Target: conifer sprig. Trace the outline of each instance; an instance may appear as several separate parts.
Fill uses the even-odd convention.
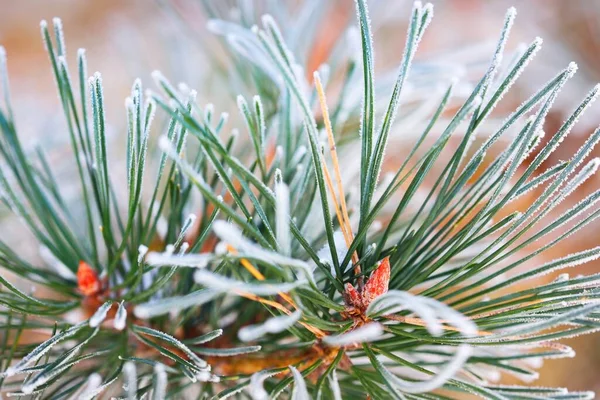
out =
[[[74,80],[67,63],[61,20],[40,24],[73,150],[73,166],[81,187],[82,210],[74,209],[41,150],[32,154],[19,138],[10,102],[5,53],[0,50],[0,66],[4,103],[0,109],[1,200],[30,230],[39,244],[45,265],[35,264],[0,241],[0,266],[20,279],[0,277],[0,371],[0,389],[8,396],[55,399],[112,396],[123,398],[311,398],[436,399],[461,398],[468,393],[491,399],[586,399],[594,393],[523,385],[506,386],[497,382],[502,374],[512,374],[527,383],[536,378],[539,359],[573,357],[573,349],[556,341],[598,330],[600,274],[572,278],[563,273],[553,282],[531,285],[531,279],[598,259],[599,247],[542,262],[537,257],[600,216],[597,190],[558,216],[555,208],[598,171],[598,159],[586,160],[600,138],[600,128],[568,160],[547,168],[546,161],[597,96],[599,87],[593,87],[558,130],[542,143],[543,123],[561,89],[577,70],[571,63],[502,121],[490,120],[492,112],[542,45],[537,38],[506,66],[502,58],[516,11],[509,9],[488,69],[462,102],[452,93],[460,81],[437,81],[445,87],[439,94],[420,93],[415,105],[401,97],[403,90],[421,70],[413,58],[433,16],[433,6],[414,3],[397,77],[382,90],[377,85],[370,23],[366,1],[356,0],[360,55],[333,49],[331,66],[305,72],[298,38],[291,40],[270,15],[263,16],[261,27],[212,19],[208,27],[225,37],[236,63],[236,74],[254,96],[238,96],[239,123],[196,101],[196,92],[183,85],[174,86],[159,72],[152,73],[158,90],[145,92],[137,79],[125,104],[126,128],[122,145],[126,148],[125,188],[114,183],[112,146],[107,135],[102,77],[98,72],[88,78],[85,51],[79,50]],[[420,132],[399,163],[392,158],[412,112],[425,116]],[[43,289],[43,295],[21,290],[23,280]],[[154,122],[155,116],[166,125],[163,133]],[[516,202],[535,190],[530,202]],[[361,87],[361,102],[350,95]],[[155,158],[155,138],[161,151]]]

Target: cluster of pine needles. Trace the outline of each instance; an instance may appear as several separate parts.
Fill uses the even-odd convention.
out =
[[[4,103],[0,109],[0,194],[3,205],[25,225],[38,243],[40,258],[19,252],[0,241],[0,388],[2,396],[29,399],[164,398],[445,399],[475,395],[488,399],[586,399],[594,394],[532,385],[542,359],[574,357],[573,350],[557,340],[596,331],[600,325],[600,274],[568,277],[567,273],[543,284],[534,278],[599,258],[600,247],[541,262],[539,256],[599,217],[598,190],[557,216],[557,206],[598,171],[599,159],[585,160],[600,139],[597,129],[568,160],[549,167],[546,162],[599,92],[593,87],[556,131],[544,136],[543,123],[560,91],[577,70],[571,63],[501,121],[491,113],[542,45],[540,38],[517,50],[506,63],[502,58],[516,11],[509,10],[489,66],[465,97],[452,91],[461,81],[432,78],[431,72],[444,67],[411,64],[434,11],[431,5],[414,4],[398,73],[376,85],[371,27],[365,0],[356,0],[357,22],[331,51],[331,59],[316,72],[306,70],[301,37],[280,30],[273,17],[265,14],[259,26],[222,20],[213,8],[208,28],[220,35],[235,68],[228,71],[255,96],[238,96],[239,119],[228,123],[228,115],[197,103],[196,92],[184,84],[173,85],[159,72],[153,73],[156,90],[145,90],[137,79],[125,103],[126,131],[112,139],[108,134],[101,73],[88,75],[85,51],[77,52],[77,66],[69,66],[61,21],[40,24],[72,149],[72,177],[78,177],[81,194],[75,199],[65,197],[65,180],[55,176],[43,148],[32,151],[20,139],[11,108],[5,51],[0,52]],[[126,146],[126,171],[117,171],[110,147],[117,141]],[[307,22],[318,1],[307,1],[297,20]],[[412,124],[413,140],[406,139],[408,120],[418,114],[422,123]],[[115,183],[116,173],[126,173],[126,186]],[[417,82],[433,81],[439,90],[428,90]],[[524,384],[501,384],[510,374]]]

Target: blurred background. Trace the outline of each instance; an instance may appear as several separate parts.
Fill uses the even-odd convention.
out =
[[[60,174],[61,162],[68,147],[68,140],[50,66],[39,32],[39,22],[43,19],[62,18],[67,40],[68,61],[74,66],[78,47],[86,47],[90,72],[99,71],[103,74],[114,159],[123,153],[124,101],[135,78],[139,77],[151,88],[150,72],[158,68],[173,82],[184,82],[198,90],[200,104],[214,103],[217,110],[235,114],[235,97],[239,92],[235,82],[227,81],[230,74],[227,58],[219,40],[206,27],[209,13],[216,12],[223,18],[240,19],[244,14],[238,7],[247,7],[251,1],[170,0],[114,0],[92,1],[70,0],[0,0],[0,42],[7,50],[14,112],[20,134],[28,145],[45,147],[60,175],[69,176],[68,166]],[[509,50],[517,48],[521,42],[530,43],[537,35],[544,39],[543,49],[496,112],[498,116],[522,102],[540,85],[573,60],[578,63],[579,72],[563,91],[546,123],[545,131],[551,135],[574,106],[600,78],[600,2],[584,0],[563,1],[559,0],[453,0],[434,1],[435,17],[417,56],[417,61],[426,61],[433,58],[468,67],[457,72],[468,76],[471,67],[477,71],[478,61],[488,62],[507,8],[514,5],[519,13],[508,46]],[[594,390],[600,394],[600,334],[567,341],[577,352],[577,358],[545,362],[537,385],[565,386],[572,390]],[[297,39],[309,49],[306,64],[308,74],[326,60],[332,45],[354,19],[353,0],[323,0],[314,23],[315,32],[303,32]],[[396,64],[402,53],[406,23],[412,2],[404,0],[373,0],[371,6],[377,52],[377,70]],[[597,104],[582,120],[547,165],[567,158],[600,123],[600,114]],[[589,227],[546,255],[547,259],[600,244],[596,226]],[[17,249],[30,250],[18,224],[3,225],[2,237],[11,237]],[[283,6],[292,9],[298,1],[258,0],[262,8],[271,12]],[[568,272],[573,275],[600,272],[600,263],[590,263]],[[599,187],[597,177],[579,188],[578,199]],[[65,187],[76,196],[78,187]],[[294,24],[293,17],[287,23]]]

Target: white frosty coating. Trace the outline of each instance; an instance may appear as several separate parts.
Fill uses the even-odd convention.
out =
[[[597,168],[597,161],[594,159],[585,167],[561,190],[559,194],[552,197],[549,205],[545,208],[535,217],[535,221],[538,221],[547,214],[571,193],[580,184],[592,175]],[[570,170],[573,166],[571,163],[544,191],[544,192],[533,205],[532,204],[523,218],[519,219],[518,223],[511,227],[507,232],[510,233],[519,226],[538,209],[544,204],[548,197],[552,195],[570,175]],[[590,195],[565,212],[559,219],[561,219],[568,214],[572,214],[567,221],[579,215],[586,209],[592,206],[597,200],[598,191]],[[579,225],[576,225],[575,230],[571,230],[572,233],[587,224],[582,220]],[[576,155],[573,160],[582,159]],[[593,138],[590,144],[595,145]],[[559,225],[560,226],[564,225],[564,221]],[[555,226],[552,230],[556,229],[559,226]],[[581,148],[577,153],[581,153]]]
[[[374,51],[372,45],[373,41],[370,18],[368,12],[368,8],[363,4],[356,0],[356,7],[355,7],[357,15],[356,17],[359,22],[360,33],[359,37],[359,41],[361,44],[363,57],[365,57],[365,63],[367,64],[363,69],[372,71],[374,68]],[[365,102],[366,95],[362,97],[360,126],[361,126],[360,136],[366,133],[362,131],[363,122],[366,117],[364,113],[366,107]],[[373,86],[373,78],[365,76],[365,82],[368,78],[370,82],[370,86]],[[361,18],[361,11],[363,11],[365,18]],[[372,107],[375,108],[375,101],[373,101]],[[364,44],[366,40],[367,44]]]
[[[54,368],[45,372],[42,372],[28,380],[22,387],[21,392],[28,394],[34,393],[42,385],[54,378],[60,375],[73,366],[82,360],[77,360],[73,362],[70,362],[74,357],[78,355],[81,349],[100,331],[96,328],[93,333],[82,342],[78,344],[61,359],[59,364]]]
[[[114,328],[120,331],[121,331],[125,328],[127,319],[127,311],[124,305],[124,301],[121,301],[121,302],[118,307],[118,308],[113,324]]]
[[[578,121],[581,116],[596,100],[600,92],[600,84],[596,84],[590,91],[583,100],[574,110],[570,116],[563,124],[560,129],[561,135],[553,146],[549,148],[549,152],[543,160],[547,159],[549,155],[553,153],[569,134],[574,126]],[[572,76],[576,70],[576,64],[573,69],[570,63],[567,73]]]
[[[521,381],[526,383],[530,383],[538,379],[539,379],[539,372],[530,370],[526,368],[522,367],[521,366],[522,371],[518,371],[508,370],[507,373],[515,377]]]
[[[483,378],[485,379],[480,383],[484,384],[488,384],[490,382],[499,382],[502,376],[501,372],[494,368],[489,366],[485,366],[481,365],[483,366],[478,366],[477,373],[478,374]],[[473,376],[476,379],[475,377]]]
[[[301,164],[295,167],[295,171],[292,179],[290,183],[290,187],[298,187],[301,185],[301,181],[304,177],[303,172],[305,167]],[[293,217],[292,218],[295,224],[297,218]]]
[[[533,136],[528,148],[527,149],[523,154],[521,158],[517,161],[517,165],[521,165],[531,154],[533,154],[545,136],[545,134],[544,130],[540,128]]]
[[[408,309],[420,317],[424,322],[427,330],[434,336],[440,336],[443,332],[443,328],[441,324],[437,319],[434,310],[423,301],[425,298],[413,295],[409,293],[393,290],[376,298],[369,306],[366,312],[369,316],[377,313],[378,311],[385,310],[385,313],[390,314]]]
[[[600,301],[590,301],[586,304],[572,310],[541,321],[537,320],[528,324],[521,324],[517,326],[506,329],[491,336],[473,338],[468,341],[471,343],[489,342],[491,343],[495,342],[500,343],[507,338],[517,336],[525,335],[538,332],[555,327],[567,324],[579,317],[585,316],[600,309]],[[560,339],[566,339],[578,336],[582,333],[576,331],[575,333],[562,335]],[[592,333],[600,330],[600,327],[586,331],[586,333]],[[565,356],[569,356],[568,351]]]
[[[438,337],[443,331],[439,318],[458,328],[464,337],[471,337],[477,334],[477,328],[475,324],[462,314],[443,303],[428,297],[414,295],[408,292],[396,290],[391,290],[386,293],[376,298],[368,307],[366,313],[369,317],[383,311],[387,314],[391,314],[403,310],[408,310],[412,311],[420,317],[425,323],[426,327],[431,334]]]
[[[188,99],[187,103],[190,105],[195,103],[197,99],[197,91],[193,89],[189,91],[188,95]]]
[[[144,105],[146,112],[144,125],[145,129],[144,130],[144,134],[147,138],[155,116],[157,108],[156,103],[152,98],[147,98]],[[147,151],[147,141],[143,149],[144,155],[144,158]]]
[[[523,55],[523,61],[519,65],[515,65],[511,71],[515,71],[510,77],[508,76],[505,78],[510,78],[506,83],[502,90],[492,104],[490,100],[490,102],[485,105],[489,108],[490,113],[495,107],[502,99],[516,81],[520,76],[529,63],[535,56],[541,48],[543,41],[541,37],[536,37],[528,48]],[[504,82],[499,82],[498,85],[500,85]]]
[[[562,214],[558,219],[560,223],[552,228],[552,232],[562,226],[571,221],[583,214],[599,201],[600,197],[600,191],[596,191],[579,202],[574,206]],[[599,214],[595,211],[587,217],[581,220],[566,232],[561,234],[551,242],[545,245],[544,248],[551,246],[563,239],[572,235],[593,221],[597,219]]]
[[[552,272],[581,265],[595,260],[600,258],[600,246],[575,253],[559,258],[555,259],[544,264],[539,267],[533,269],[515,276],[509,280],[504,282],[500,286],[509,286],[515,283],[524,281],[525,280],[546,275]],[[565,275],[568,280],[568,274],[560,274],[559,279],[565,279],[564,276]],[[561,282],[557,278],[556,282]]]
[[[223,329],[217,329],[213,331],[212,331],[200,336],[193,339],[191,339],[191,343],[195,345],[197,345],[205,343],[210,341],[222,335],[223,333]]]
[[[326,336],[322,339],[324,343],[330,346],[343,346],[352,344],[365,343],[371,342],[381,338],[384,332],[384,329],[382,324],[375,322],[366,324],[347,333],[339,334],[341,335]]]
[[[271,377],[280,373],[281,372],[264,371],[259,372],[255,373],[251,376],[249,387],[248,385],[248,391],[250,395],[253,400],[268,400],[269,396],[268,392],[264,389],[263,385],[265,380]]]
[[[160,400],[165,399],[166,395],[167,383],[167,375],[164,364],[158,363],[154,367],[154,389],[152,395],[152,399]]]
[[[197,218],[196,214],[190,213],[186,219],[184,223],[180,232],[180,236],[182,237],[186,234],[190,227],[192,227]]]
[[[214,112],[214,105],[213,103],[209,103],[205,105],[204,112],[204,116],[205,120],[210,121]]]
[[[87,321],[76,325],[70,328],[61,334],[54,336],[46,341],[37,346],[37,347],[25,356],[18,362],[14,365],[7,368],[4,373],[1,373],[0,376],[10,377],[18,373],[30,365],[38,360],[43,356],[55,345],[61,341],[76,334],[82,328],[87,325]]]
[[[277,24],[272,16],[268,14],[264,14],[261,19],[263,24],[264,28],[268,30],[274,39],[279,42],[284,42],[283,35],[282,35]],[[295,63],[295,59],[294,55],[286,46],[282,46],[282,50],[285,56],[289,62],[293,64]]]
[[[570,65],[568,68],[562,71],[546,84],[545,84],[541,90],[534,94],[528,99],[504,120],[500,129],[486,140],[481,146],[478,151],[479,154],[486,152],[508,129],[514,122],[517,115],[521,111],[525,104],[527,104],[533,100],[541,91],[546,90],[550,83],[562,76],[562,78],[555,84],[550,93],[550,94],[543,98],[550,102],[546,110],[548,110],[557,94],[572,73],[573,70]],[[534,116],[530,117],[534,119]],[[543,100],[540,99],[538,102]]]
[[[127,167],[127,171],[133,171],[135,167],[136,161],[136,157],[133,155],[135,151],[134,136],[134,131],[136,130],[137,120],[136,115],[137,117],[136,108],[132,97],[126,97],[124,104],[126,109],[127,115],[128,127],[128,140],[127,145],[129,148],[129,159]],[[127,180],[128,188],[131,190],[133,184],[132,180],[134,180],[129,172],[127,175]]]
[[[311,88],[309,82],[305,79],[306,75],[304,67],[298,64],[292,64],[291,71],[295,80],[295,85],[297,85],[298,89],[306,101],[308,99],[311,92]]]
[[[222,400],[227,399],[235,395],[244,390],[244,386],[240,385],[239,384],[238,388],[233,390],[229,392],[224,395],[221,395],[220,399]]]
[[[208,366],[207,362],[199,357],[193,352],[183,343],[174,337],[164,332],[160,331],[151,328],[147,328],[143,330],[144,334],[148,335],[167,341],[171,344],[174,345],[180,349],[192,360],[194,364],[200,368],[205,368]]]
[[[324,63],[326,64],[322,64],[317,68],[319,69],[313,73],[316,75],[318,75],[321,81],[324,88],[327,87],[331,73],[331,68],[328,64]]]
[[[338,230],[334,232],[333,236],[338,260],[341,263],[345,258],[347,254],[348,250],[345,239],[342,232]],[[325,244],[317,253],[317,257],[318,256],[321,263],[326,264],[330,266],[330,270],[333,276],[336,276],[336,274],[329,244]],[[344,266],[341,267],[343,273],[350,266],[350,262]]]
[[[291,400],[312,400],[308,393],[305,380],[299,371],[293,366],[289,366],[289,368],[292,373],[294,380],[294,385],[291,397]]]
[[[74,272],[72,271],[53,254],[47,247],[42,245],[39,250],[40,255],[43,261],[55,271],[59,276],[63,278],[74,282],[77,278]]]
[[[312,269],[309,264],[304,261],[284,256],[280,254],[266,250],[245,238],[239,228],[227,222],[219,220],[213,223],[213,230],[220,239],[229,243],[237,250],[240,255],[247,255],[251,258],[260,259],[266,262],[273,264],[293,267],[300,270],[309,281],[314,282],[312,273]]]
[[[195,375],[196,379],[200,382],[208,382],[210,381],[211,375],[210,371],[200,371]]]
[[[27,394],[32,394],[35,390],[37,388],[45,383],[50,379],[54,377],[54,374],[48,372],[47,377],[42,377],[41,379],[39,375],[34,378],[22,386],[21,391],[24,394],[29,395]],[[63,370],[59,367],[55,368],[58,372],[62,372]]]
[[[291,256],[291,240],[289,220],[290,214],[289,189],[283,182],[275,183],[276,209],[276,237],[282,253],[286,256]]]
[[[516,230],[538,210],[545,204],[549,197],[559,189],[563,182],[567,180],[576,167],[585,159],[596,145],[600,139],[600,129],[597,129],[576,152],[567,166],[552,183],[547,186],[544,191],[528,209],[518,221],[517,221],[490,245],[490,247],[495,245],[502,241]],[[560,131],[562,134],[559,139],[562,140],[574,122],[583,111],[595,99],[598,94],[598,84],[588,95],[569,119],[570,123],[566,123]],[[557,76],[564,75],[557,87],[548,96],[547,103],[551,103],[556,96],[559,90],[576,69],[576,65],[572,62],[567,69]],[[538,221],[563,199],[562,195],[558,195],[551,199],[550,205],[546,208],[534,218],[534,222]],[[579,230],[583,223],[575,227]],[[539,154],[533,162],[537,161],[540,155]],[[552,149],[556,148],[559,144],[555,144]],[[472,262],[479,261],[475,258]]]
[[[277,47],[263,31],[257,30],[256,33],[263,47],[268,50],[269,56],[277,66],[284,78],[290,88],[291,92],[298,102],[301,108],[309,141],[315,144],[316,140],[316,133],[317,129],[316,122],[307,98],[308,93],[310,93],[310,89],[305,77],[306,76],[301,66],[297,64],[292,64],[290,69],[290,67],[283,58],[281,52]],[[285,43],[278,43],[281,47],[285,47]],[[315,159],[319,154],[312,154]]]
[[[102,378],[100,374],[96,373],[89,374],[85,388],[81,394],[80,393],[79,399],[91,399],[97,394],[97,390],[101,388]]]
[[[568,394],[569,392],[568,388],[559,387],[555,387],[533,386],[529,386],[525,387],[518,385],[504,384],[502,385],[494,385],[492,389],[501,390],[521,389],[542,390],[549,390],[556,394]]]
[[[492,65],[488,74],[490,80],[493,79],[494,74],[496,69],[500,66],[503,56],[504,49],[514,22],[516,15],[516,10],[514,7],[510,7],[507,11],[505,17],[504,26],[492,61]]]
[[[331,372],[329,380],[334,400],[342,400],[341,388],[340,388],[337,376],[336,370],[335,369]]]
[[[290,164],[292,165],[296,165],[300,166],[301,164],[300,163],[305,155],[307,154],[307,150],[306,146],[302,145],[300,145],[293,154],[291,158]]]
[[[250,346],[240,347],[230,348],[226,349],[226,353],[222,354],[214,354],[215,357],[228,357],[245,354],[254,353],[260,351],[262,348],[262,346],[256,345],[254,346]]]
[[[155,82],[156,85],[160,87],[165,87],[170,88],[171,86],[167,79],[166,78],[162,73],[162,72],[158,70],[154,70],[151,74],[151,76]]]
[[[201,290],[182,296],[171,297],[140,304],[136,306],[133,311],[135,316],[141,319],[147,319],[166,314],[174,311],[176,312],[190,307],[204,304],[210,301],[219,295],[219,291],[207,290]]]
[[[208,371],[201,371],[196,374],[196,379],[200,382],[209,382],[216,383],[220,382],[220,377],[217,376],[211,373],[207,370]]]
[[[572,193],[582,184],[588,179],[596,173],[600,164],[600,158],[595,157],[591,160],[568,182],[566,186],[561,193],[561,197],[567,197]]]
[[[252,61],[261,61],[259,57],[254,58],[250,53],[255,52],[264,55],[264,52],[260,46],[254,34],[250,33],[259,28],[254,25],[250,31],[247,29],[242,27],[238,24],[218,19],[212,19],[207,22],[207,29],[215,34],[225,36],[228,40],[233,39],[240,42],[240,44],[247,46],[241,53]]]
[[[525,190],[522,188],[518,191],[511,197],[509,201],[512,202],[530,192],[541,185],[545,184],[549,180],[553,178],[560,172],[559,168],[565,165],[564,161],[559,163],[549,168],[539,175],[532,179],[524,186]]]
[[[135,363],[131,361],[124,362],[123,369],[124,379],[123,388],[126,392],[127,395],[126,400],[136,400],[137,390],[137,373]]]
[[[238,95],[236,99],[238,108],[240,112],[242,115],[246,115],[246,112],[249,111],[247,103],[242,94]]]
[[[56,32],[56,38],[60,47],[62,50],[63,54],[66,54],[66,46],[64,40],[64,34],[62,21],[59,17],[54,17],[52,20],[54,28]]]
[[[209,262],[213,260],[215,256],[208,253],[196,254],[176,255],[170,254],[166,252],[164,253],[150,252],[146,258],[146,263],[151,266],[161,267],[162,266],[173,266],[188,267],[203,268],[207,266]]]
[[[576,394],[578,400],[591,400],[595,398],[596,397],[596,393],[593,391],[584,391],[580,392],[572,392],[569,394]]]
[[[220,117],[220,121],[219,119],[218,125],[223,126],[226,124],[229,119],[229,113],[225,112],[221,112]],[[232,131],[231,135],[234,136]]]
[[[275,149],[275,157],[274,161],[276,165],[277,164],[283,159],[285,152],[283,146],[279,145],[277,145]]]
[[[61,368],[61,365],[46,373],[42,375],[38,375],[26,383],[22,386],[21,391],[24,394],[30,394],[43,389],[38,389],[38,387],[46,383],[51,379],[61,373],[65,371],[65,367]],[[14,397],[9,394],[8,398],[9,397]]]
[[[248,283],[224,277],[218,274],[204,270],[199,270],[193,275],[196,282],[208,288],[225,293],[232,293],[239,292],[255,294],[260,296],[273,295],[283,292],[288,292],[299,286],[306,284],[307,280],[299,280],[295,282],[287,283],[283,282],[279,283]]]
[[[149,249],[148,247],[144,245],[140,245],[138,248],[138,260],[137,258],[138,264],[141,264],[143,260]]]
[[[261,99],[259,95],[255,95],[253,98],[253,102],[255,110],[259,110],[257,113],[257,117],[259,118],[260,140],[261,149],[264,151],[265,146],[266,126],[264,115],[264,107]]]
[[[458,328],[462,335],[466,337],[477,336],[477,326],[465,316],[443,303],[431,298],[413,295],[407,292],[391,290],[375,299],[369,306],[366,313],[372,315],[378,312],[392,313],[407,309],[412,311],[424,321],[426,329],[433,335],[438,336],[443,333],[442,319],[446,323]],[[420,393],[432,391],[441,386],[459,372],[472,353],[472,347],[467,344],[459,344],[451,360],[444,365],[437,374],[428,380],[413,382],[406,381],[390,373],[385,376],[403,391],[411,393]]]
[[[238,317],[239,317],[239,313],[234,311],[229,313],[224,316],[219,318],[217,322],[217,326],[221,328],[227,327],[237,321]]]
[[[399,101],[404,83],[409,75],[413,59],[419,46],[419,43],[433,15],[433,6],[429,3],[423,8],[421,2],[417,1],[414,3],[407,35],[399,73],[395,83],[393,95],[387,110],[385,118],[390,118],[386,125],[385,119],[381,121],[380,136],[376,141],[376,145],[372,152],[380,152],[385,155],[389,134],[389,129],[394,123],[400,103]],[[382,158],[376,164],[375,178],[378,182],[381,171]],[[374,56],[369,62],[369,68],[373,71]],[[427,13],[427,19],[422,22],[423,13]],[[359,19],[361,22],[361,30],[365,30],[359,15]],[[361,126],[365,116],[361,115]],[[370,24],[367,13],[367,24]],[[372,36],[368,39],[372,44]],[[387,127],[387,132],[382,128]],[[383,141],[379,142],[382,137]]]
[[[5,106],[8,112],[10,118],[11,117],[11,113],[9,99],[10,101],[10,96],[9,92],[10,92],[8,76],[7,61],[6,49],[2,46],[0,46],[0,78],[1,82],[0,83],[2,87],[5,99]]]
[[[539,369],[543,367],[544,362],[544,358],[540,357],[533,357],[529,358],[523,359],[523,362],[529,366],[535,369]]]
[[[508,230],[505,232],[504,237],[513,232],[535,213],[539,209],[544,205],[549,196],[553,195],[560,187],[565,180],[569,178],[574,169],[582,162],[596,145],[600,139],[600,131],[598,128],[586,141],[584,144],[571,159],[570,163],[560,174],[544,191],[537,199],[527,210],[523,217]],[[570,183],[559,192],[560,193],[552,198],[548,206],[539,213],[534,219],[539,220],[562,201],[573,189]],[[588,171],[593,170],[595,161],[593,159],[588,168],[584,168],[577,176],[581,176],[585,177]],[[575,183],[581,179],[574,179]]]
[[[222,256],[228,253],[229,251],[227,247],[227,243],[222,242],[218,242],[216,246],[215,245],[214,253],[218,255]]]
[[[187,95],[189,95],[191,91],[191,89],[186,82],[180,82],[177,84],[177,88],[182,94]]]
[[[414,382],[404,380],[388,371],[379,360],[375,360],[379,365],[385,378],[392,382],[392,384],[404,392],[411,393],[424,393],[432,391],[440,387],[459,372],[472,353],[470,345],[460,344],[457,348],[454,357],[444,365],[442,369],[434,377],[429,380]]]
[[[255,340],[263,336],[268,333],[278,333],[283,331],[294,325],[302,316],[302,312],[298,310],[291,314],[273,317],[265,321],[263,324],[249,325],[242,327],[238,332],[238,338],[242,341],[246,342]]]
[[[78,63],[83,64],[84,67],[86,63],[87,65],[86,58],[86,49],[84,48],[79,48],[77,52]],[[87,75],[84,70],[84,76]]]
[[[188,242],[183,242],[180,247],[178,254],[181,255],[185,254],[188,250],[190,245],[189,244]]]
[[[101,306],[97,309],[97,310],[89,320],[89,326],[93,328],[97,327],[104,321],[106,317],[108,312],[112,306],[112,302],[111,301],[107,301]]]
[[[557,278],[552,282],[554,283],[565,282],[569,280],[569,274],[567,273],[562,273],[557,276]]]
[[[265,72],[277,86],[282,87],[284,83],[277,71],[268,61],[268,56],[260,46],[255,36],[244,35],[244,37],[234,34],[227,34],[226,39],[232,49],[254,64]]]

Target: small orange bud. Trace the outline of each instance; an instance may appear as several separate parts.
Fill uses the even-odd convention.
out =
[[[374,299],[388,291],[391,271],[389,261],[389,257],[385,257],[371,275],[364,287],[362,294],[362,300],[365,307],[367,307]]]
[[[80,261],[77,273],[78,287],[82,294],[86,296],[91,296],[97,294],[101,289],[101,283],[95,271],[84,261]]]

